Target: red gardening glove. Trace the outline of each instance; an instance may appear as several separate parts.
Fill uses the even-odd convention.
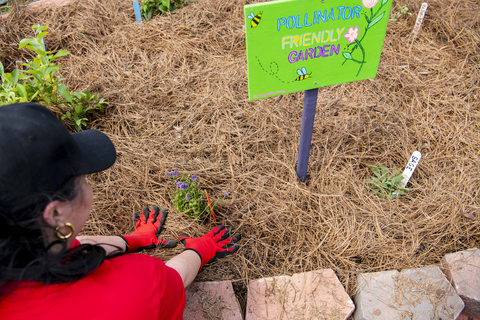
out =
[[[144,249],[152,249],[160,247],[163,248],[171,248],[176,246],[176,241],[164,240],[158,237],[167,216],[168,212],[165,208],[159,213],[158,207],[154,206],[149,214],[148,208],[144,208],[140,217],[135,213],[133,213],[134,225],[134,232],[128,235],[119,236],[125,240],[127,244],[127,248],[126,252],[140,251]]]
[[[213,262],[220,258],[224,257],[238,250],[239,246],[233,244],[239,240],[242,236],[238,235],[230,238],[231,229],[221,225],[214,228],[202,237],[196,238],[192,238],[182,233],[180,235],[180,241],[184,244],[186,248],[185,250],[193,250],[201,257],[201,264],[200,271],[204,265]]]

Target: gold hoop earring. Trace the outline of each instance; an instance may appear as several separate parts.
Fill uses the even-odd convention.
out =
[[[74,227],[71,223],[67,222],[65,223],[65,227],[69,227],[70,228],[70,232],[68,234],[64,235],[60,230],[61,227],[56,227],[55,232],[57,237],[61,239],[67,239],[71,237],[73,235],[74,231]]]

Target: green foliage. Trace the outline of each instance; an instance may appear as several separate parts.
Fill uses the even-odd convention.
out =
[[[205,192],[199,189],[199,179],[197,175],[190,175],[180,174],[178,171],[174,170],[171,173],[166,171],[165,176],[171,177],[172,181],[175,185],[175,191],[168,191],[177,210],[178,211],[197,220],[203,219],[210,211]],[[211,203],[214,210],[216,206],[225,199],[224,197],[215,204]],[[224,194],[224,196],[228,196],[228,194]]]
[[[47,26],[32,26],[36,38],[27,38],[20,41],[19,45],[19,49],[25,48],[31,50],[37,54],[34,59],[23,64],[24,70],[16,68],[10,73],[5,73],[3,65],[0,62],[0,75],[2,80],[0,88],[0,106],[18,102],[37,102],[42,104],[49,108],[53,108],[61,114],[61,119],[66,123],[74,127],[78,131],[87,125],[87,114],[97,110],[104,111],[104,106],[108,104],[104,99],[99,99],[98,95],[92,95],[88,89],[85,93],[68,91],[67,87],[62,83],[64,79],[55,75],[61,66],[53,64],[54,59],[68,55],[68,50],[59,50],[55,55],[50,51],[45,50],[42,40],[48,32],[46,32]]]
[[[143,1],[141,7],[140,5],[140,10],[143,17],[146,21],[149,21],[155,13],[159,15],[166,12],[172,12],[178,9],[183,8],[184,5],[182,0],[147,0]],[[194,0],[185,0],[185,2],[194,2]]]
[[[392,14],[392,18],[389,19],[389,21],[396,21],[400,19],[401,17],[406,15],[410,16],[413,14],[411,13],[410,13],[408,8],[407,6],[403,6],[398,3],[396,5],[398,11],[396,13]]]
[[[0,15],[3,14],[9,13],[11,11],[12,7],[16,5],[19,6],[26,5],[30,3],[36,1],[34,0],[0,0]]]
[[[400,171],[396,169],[390,170],[384,165],[376,166],[370,165],[370,169],[374,175],[369,178],[371,179],[366,179],[365,182],[371,189],[371,193],[375,194],[381,198],[390,199],[398,195],[403,195],[407,193],[409,189],[401,187],[397,184],[404,179]]]
[[[11,6],[10,6],[6,4],[1,6],[0,7],[0,15],[2,15],[8,13],[9,13],[10,9],[11,11]]]

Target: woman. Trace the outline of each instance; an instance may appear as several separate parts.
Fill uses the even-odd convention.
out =
[[[140,216],[134,215],[135,231],[129,235],[117,236],[77,236],[88,218],[92,205],[93,197],[91,189],[85,179],[86,174],[102,171],[112,166],[116,158],[115,148],[107,136],[95,129],[70,134],[56,117],[44,107],[31,103],[24,103],[0,107],[0,319],[181,319],[185,302],[185,287],[191,283],[203,265],[234,252],[239,248],[234,243],[239,240],[239,236],[230,238],[231,229],[219,226],[200,238],[191,238],[181,234],[180,241],[186,246],[186,250],[166,263],[149,255],[133,254],[124,254],[144,249],[160,247],[173,247],[177,243],[157,238],[167,215],[166,209],[159,212],[155,206],[152,210],[144,209]]]

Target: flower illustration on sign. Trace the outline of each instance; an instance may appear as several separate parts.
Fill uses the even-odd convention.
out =
[[[374,7],[377,4],[378,0],[362,0],[362,4],[364,7],[369,9]]]
[[[344,38],[346,38],[349,43],[347,46],[348,49],[351,45],[354,45],[351,51],[342,52],[342,54],[345,59],[342,65],[347,61],[351,61],[360,64],[357,76],[359,75],[363,65],[366,63],[365,58],[365,50],[361,43],[364,39],[369,29],[379,22],[383,17],[387,11],[380,12],[381,10],[389,0],[382,0],[380,7],[374,12],[373,8],[375,7],[379,0],[362,0],[362,4],[364,8],[369,9],[370,13],[370,18],[364,13],[367,24],[365,31],[363,35],[360,40],[358,40],[359,34],[359,27],[349,27],[348,33],[344,34]],[[357,59],[353,57],[353,54],[358,47],[362,53],[362,59]]]
[[[358,37],[359,33],[359,28],[358,26],[354,28],[352,27],[350,27],[348,33],[344,34],[344,38],[346,38],[349,42],[350,43],[354,42]]]

